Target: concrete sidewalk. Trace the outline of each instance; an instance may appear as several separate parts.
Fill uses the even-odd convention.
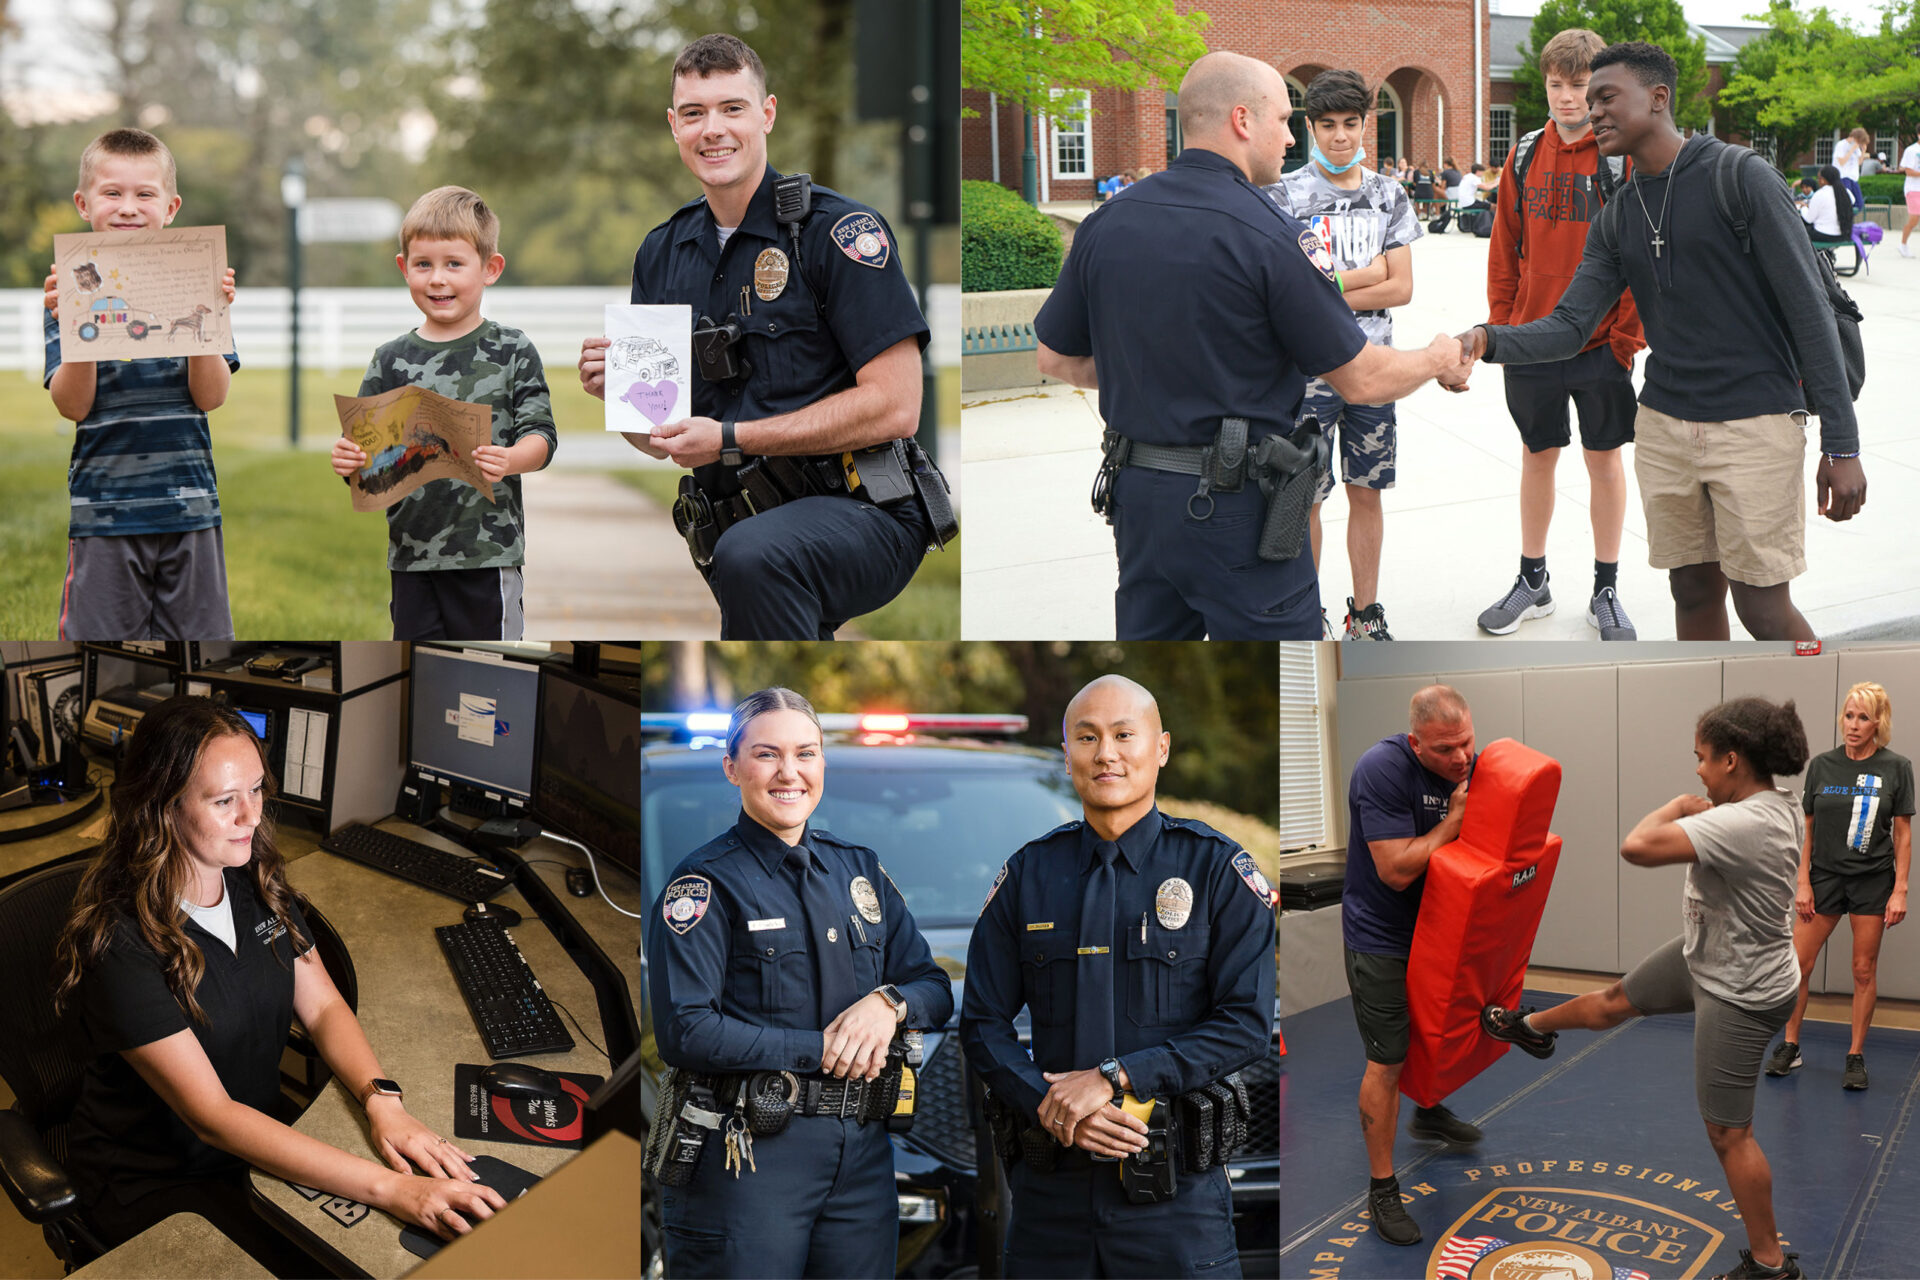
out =
[[[963,578],[962,633],[967,639],[1100,639],[1114,636],[1113,591],[1117,579],[1111,530],[1087,506],[1102,430],[1095,393],[1052,386],[980,394],[964,401],[963,468],[972,516]],[[1400,639],[1486,639],[1474,619],[1506,590],[1518,570],[1520,443],[1505,406],[1500,370],[1482,365],[1463,395],[1426,386],[1399,404],[1399,485],[1387,492],[1380,592],[1393,636]],[[1902,259],[1890,239],[1873,253],[1870,271],[1841,282],[1865,312],[1866,385],[1857,404],[1869,501],[1854,520],[1839,525],[1811,514],[1818,426],[1808,427],[1806,573],[1793,582],[1793,599],[1823,638],[1920,639],[1920,411],[1904,372],[1920,355],[1920,259]],[[1417,346],[1485,319],[1486,242],[1454,231],[1415,243],[1415,300],[1395,312],[1397,346]],[[1548,554],[1559,612],[1519,628],[1518,639],[1598,639],[1584,619],[1593,558],[1585,471],[1575,447],[1562,455]],[[1628,504],[1618,592],[1643,639],[1672,639],[1675,627],[1665,573],[1647,566],[1645,528],[1628,445]],[[1322,602],[1338,625],[1350,589],[1344,496],[1338,489],[1323,509]],[[1747,638],[1735,618],[1734,638]]]

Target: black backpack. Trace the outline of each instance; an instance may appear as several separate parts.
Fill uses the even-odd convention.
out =
[[[1824,254],[1812,253],[1822,283],[1843,357],[1851,400],[1856,401],[1864,384],[1865,364],[1860,327],[1864,315],[1837,280],[1832,264]],[[1716,158],[1712,178],[1713,199],[1720,214],[1731,226],[1745,254],[1752,255],[1750,192],[1744,174],[1750,170],[1744,157],[1758,154],[1741,145],[1725,144]],[[1785,188],[1785,179],[1762,158],[1762,163],[1771,180]],[[1817,415],[1822,412],[1803,380],[1808,411]],[[1792,347],[1792,328],[1785,326],[1785,311],[1774,298]],[[1802,363],[1795,348],[1796,365]]]
[[[1515,212],[1519,214],[1522,237],[1516,244],[1516,252],[1524,258],[1524,181],[1537,143],[1544,131],[1544,127],[1524,135],[1515,146],[1513,160],[1513,191]],[[1594,178],[1595,193],[1603,208],[1624,179],[1626,157],[1602,157]]]

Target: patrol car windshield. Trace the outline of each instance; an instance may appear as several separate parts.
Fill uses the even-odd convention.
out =
[[[1057,764],[1035,761],[1035,768],[975,774],[950,770],[875,770],[841,760],[830,763],[825,796],[812,817],[812,826],[874,849],[922,928],[971,925],[1000,866],[1017,848],[1081,814],[1078,802]],[[648,777],[642,800],[642,841],[649,885],[662,885],[678,860],[735,823],[739,812],[739,791],[725,782],[716,760],[711,773],[654,773]]]

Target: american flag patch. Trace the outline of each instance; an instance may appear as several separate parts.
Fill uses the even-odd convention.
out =
[[[1449,1238],[1441,1250],[1435,1275],[1452,1280],[1468,1280],[1473,1265],[1488,1252],[1505,1246],[1509,1242],[1492,1236],[1465,1237],[1455,1236]]]
[[[1635,1269],[1623,1267],[1615,1267],[1613,1271],[1613,1280],[1649,1280],[1648,1273]]]

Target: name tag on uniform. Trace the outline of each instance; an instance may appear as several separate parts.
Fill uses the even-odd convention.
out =
[[[783,917],[748,921],[748,932],[756,932],[786,928],[786,921]]]
[[[1030,932],[1047,931],[1052,930],[1055,925],[1051,922],[1042,922],[1038,923],[1027,923],[1026,930]]]

